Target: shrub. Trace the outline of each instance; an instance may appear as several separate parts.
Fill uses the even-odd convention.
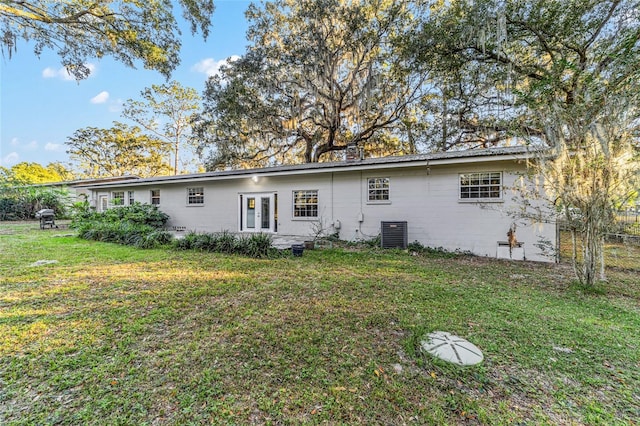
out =
[[[42,209],[53,209],[57,218],[62,218],[66,217],[70,194],[66,188],[54,188],[42,186],[24,185],[14,185],[3,183],[0,186],[0,220],[24,220],[34,218],[36,212]]]
[[[187,250],[195,248],[195,244],[200,235],[192,231],[183,236],[185,237],[180,239],[176,239],[174,243],[174,248],[181,250]]]
[[[458,251],[452,252],[440,247],[435,248],[426,246],[416,240],[415,242],[409,243],[407,247],[410,252],[425,254],[435,257],[452,258],[458,256],[462,254],[469,254]]]
[[[75,228],[79,228],[83,222],[98,221],[99,219],[99,214],[90,208],[90,203],[86,200],[72,204],[71,209],[71,222],[70,227]]]
[[[381,235],[378,235],[368,240],[363,240],[362,243],[367,246],[371,248],[381,247]]]
[[[133,205],[113,208],[101,213],[94,212],[89,208],[88,203],[78,203],[74,206],[75,212],[72,223],[72,227],[76,228],[80,238],[106,242],[111,242],[143,248],[152,248],[169,244],[173,239],[173,235],[162,229],[169,217],[155,206],[137,203]]]
[[[272,246],[272,240],[270,235],[266,234],[252,234],[247,237],[242,237],[237,240],[236,249],[238,253],[255,258],[263,258],[270,257],[274,249]]]
[[[375,236],[368,239],[361,239],[354,241],[347,241],[344,243],[348,246],[362,247],[375,248],[381,248],[381,235],[379,234]]]
[[[214,250],[219,252],[233,254],[238,252],[238,238],[227,230],[221,232],[216,235],[215,246]]]
[[[153,248],[163,246],[170,244],[173,240],[173,235],[169,232],[162,230],[155,230],[143,236],[143,237],[136,245],[137,247],[144,248]]]
[[[109,209],[103,213],[105,222],[128,222],[133,224],[150,226],[157,229],[163,228],[170,217],[163,212],[159,210],[157,206],[148,204],[134,203],[133,205],[114,208]]]
[[[22,210],[17,200],[10,198],[0,198],[0,220],[18,220],[19,218],[18,212]]]
[[[272,240],[270,235],[266,234],[253,234],[246,236],[236,236],[228,231],[223,231],[218,233],[200,233],[190,232],[180,239],[175,240],[174,247],[181,250],[189,250],[189,249],[230,254],[238,254],[250,257],[257,258],[275,257],[279,251],[272,247]]]
[[[216,239],[214,235],[210,234],[200,234],[194,241],[193,248],[203,251],[215,251],[216,243]]]
[[[74,211],[72,223],[72,227],[78,228],[83,226],[84,223],[93,223],[97,222],[102,223],[127,223],[135,225],[144,225],[156,229],[162,229],[167,223],[169,216],[160,210],[154,205],[135,203],[129,206],[123,206],[109,209],[104,212],[100,213],[93,211],[89,206],[87,202],[73,204]]]

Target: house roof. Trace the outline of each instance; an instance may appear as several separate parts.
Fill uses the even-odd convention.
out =
[[[139,186],[166,183],[191,182],[230,179],[245,176],[270,176],[288,174],[305,174],[318,173],[398,167],[408,167],[452,164],[485,161],[513,160],[529,158],[537,151],[525,146],[506,147],[444,152],[398,156],[370,158],[360,160],[320,163],[311,163],[292,165],[285,165],[261,168],[229,170],[201,173],[143,178],[128,182],[117,182],[86,185],[89,189],[111,188],[125,183],[129,186]]]
[[[65,181],[53,182],[34,184],[29,186],[58,186],[81,187],[85,187],[93,185],[112,183],[121,183],[125,181],[139,180],[140,178],[138,176],[131,175],[127,176],[122,176],[106,177],[86,179],[81,179]]]

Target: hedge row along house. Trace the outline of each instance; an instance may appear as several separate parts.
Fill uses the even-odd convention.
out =
[[[341,239],[350,241],[372,239],[382,234],[383,241],[400,241],[400,245],[415,241],[429,247],[468,252],[482,256],[545,261],[554,261],[538,242],[545,241],[553,253],[557,237],[556,225],[553,220],[535,222],[513,216],[518,207],[512,188],[520,185],[527,170],[527,161],[535,158],[524,146],[489,149],[365,159],[357,152],[348,152],[343,162],[305,164],[138,179],[122,182],[107,182],[89,186],[90,202],[99,211],[136,202],[154,204],[170,216],[168,228],[177,231],[211,232],[228,231],[240,233],[260,232],[307,239],[320,233],[337,235]]]

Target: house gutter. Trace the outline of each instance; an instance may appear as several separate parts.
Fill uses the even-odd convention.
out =
[[[156,186],[160,184],[176,184],[184,182],[195,183],[202,182],[235,180],[254,176],[269,177],[290,176],[335,173],[371,170],[382,170],[404,168],[428,167],[477,163],[479,160],[493,162],[527,160],[534,158],[537,152],[493,153],[478,151],[478,155],[471,155],[441,158],[436,154],[431,155],[425,154],[423,159],[408,158],[403,161],[401,157],[396,157],[396,160],[377,163],[377,159],[362,160],[342,163],[332,163],[325,167],[319,166],[308,167],[308,165],[282,166],[282,170],[273,170],[273,168],[252,169],[207,173],[200,175],[183,175],[152,178],[84,186],[80,187],[92,190],[110,189],[116,187],[127,187]]]

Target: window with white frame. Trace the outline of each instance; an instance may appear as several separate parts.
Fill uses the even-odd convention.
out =
[[[459,175],[459,196],[461,200],[474,200],[481,199],[498,200],[502,198],[501,192],[502,186],[502,172],[475,172],[473,173],[463,173]]]
[[[187,195],[188,205],[204,205],[204,191],[203,187],[195,187],[193,188],[187,188]]]
[[[160,203],[160,190],[156,189],[157,190],[151,190],[150,192],[151,204],[154,205],[159,205]]]
[[[293,192],[293,214],[294,218],[318,218],[318,190],[298,190]]]
[[[128,191],[128,203],[129,205],[133,205],[135,202],[135,198],[134,193],[135,195],[134,191]]]
[[[111,194],[111,204],[114,205],[124,205],[124,191],[113,191]]]
[[[390,179],[386,178],[377,177],[375,178],[368,178],[368,202],[382,202],[390,200],[390,193],[389,189]]]

